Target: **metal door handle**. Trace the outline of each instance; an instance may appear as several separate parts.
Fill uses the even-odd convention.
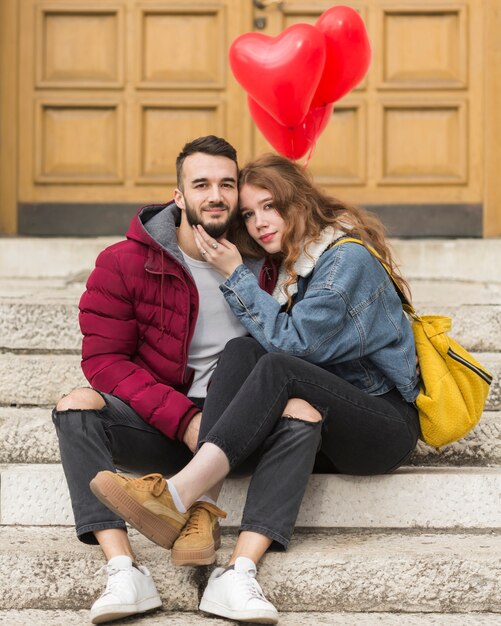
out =
[[[254,6],[258,9],[263,10],[267,8],[276,6],[277,8],[281,9],[283,4],[283,0],[253,0],[253,2]]]

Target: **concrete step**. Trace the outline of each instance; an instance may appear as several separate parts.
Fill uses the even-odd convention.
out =
[[[12,279],[8,280],[0,280],[0,348],[15,350],[71,351],[79,352],[81,343],[81,337],[78,321],[78,301],[85,287],[83,283],[69,283],[61,279],[41,280]]]
[[[501,412],[484,412],[478,426],[464,438],[440,449],[433,448],[419,441],[418,445],[409,461],[410,466],[501,466]]]
[[[74,282],[61,279],[2,279],[0,283],[0,348],[9,350],[72,351],[77,353],[80,349],[81,337],[78,322],[78,301],[85,287],[82,282]],[[501,348],[501,284],[433,281],[416,281],[411,284],[416,309],[422,314],[450,315],[453,319],[453,330],[451,334],[469,350],[481,352],[498,352]]]
[[[2,238],[0,248],[0,277],[16,278],[65,277],[87,273],[93,268],[97,255],[106,247],[121,239],[116,237],[57,238],[15,237],[13,238]]]
[[[405,467],[392,474],[379,476],[312,475],[301,507],[297,523],[297,527],[312,528],[455,528],[472,529],[501,527],[501,468],[427,468]],[[19,525],[28,526],[73,525],[73,518],[66,481],[60,465],[17,465],[0,466],[1,489],[0,498],[0,524],[11,526]],[[228,515],[222,524],[233,528],[239,525],[249,482],[248,478],[226,480],[219,502]]]
[[[501,260],[501,239],[417,239],[413,240],[399,239],[392,239],[390,243],[400,264],[401,270],[404,276],[411,280],[415,278],[435,280],[439,279],[480,281],[499,283],[500,279],[499,267]]]
[[[480,278],[487,282],[499,282],[499,266],[501,259],[501,239],[391,239],[390,242],[405,276],[412,278],[477,280]],[[17,237],[13,238],[2,238],[0,248],[0,277],[63,277],[78,274],[90,270],[94,265],[95,258],[102,249],[121,239],[120,237],[74,238],[52,238]]]
[[[7,352],[0,354],[0,405],[27,405],[31,406],[44,405],[53,405],[65,394],[76,387],[89,385],[80,369],[80,354],[23,354]]]
[[[0,464],[19,463],[60,463],[60,458],[57,438],[51,419],[51,407],[42,408],[36,407],[0,407]],[[409,461],[409,465],[422,466],[452,466],[463,465],[479,467],[501,465],[501,412],[485,412],[477,427],[463,439],[439,450],[419,442],[418,447]]]
[[[501,545],[499,533],[478,531],[469,533],[400,531],[356,531],[297,533],[288,552],[268,552],[260,566],[258,577],[268,598],[281,610],[292,611],[402,613],[403,606],[408,613],[501,613]],[[3,565],[0,571],[0,609],[18,609],[28,608],[77,610],[87,608],[102,590],[104,578],[92,576],[103,563],[100,551],[81,544],[74,538],[72,530],[63,528],[4,528],[0,537]],[[172,566],[166,552],[132,532],[131,539],[138,560],[152,571],[166,610],[196,611],[200,592],[204,589],[211,568],[177,568]],[[227,563],[234,537],[223,537],[223,547],[218,553],[218,564]]]
[[[12,351],[35,352],[60,352],[80,354],[82,338],[78,326],[76,306],[59,304],[49,307],[33,305],[0,305],[0,335],[1,349]],[[498,352],[501,345],[501,306],[477,307],[467,305],[460,307],[442,307],[428,308],[425,314],[445,315],[452,316],[453,329],[449,335],[471,352]],[[23,327],[18,324],[19,318],[24,320]]]
[[[464,613],[458,614],[420,613],[356,613],[282,612],[280,615],[279,626],[400,626],[404,625],[409,626],[499,626],[500,615],[492,613]],[[25,609],[0,611],[0,623],[9,626],[79,626],[89,623],[89,613],[86,609],[78,611]],[[186,612],[174,612],[159,610],[141,617],[115,621],[115,625],[128,624],[138,624],[142,626],[220,626],[227,626],[235,622],[211,617],[210,619],[202,613]]]
[[[435,280],[414,278],[409,280],[412,293],[412,301],[420,314],[424,314],[441,311],[454,317],[455,307],[465,305],[477,307],[482,306],[495,306],[501,304],[501,282],[491,282],[439,279]]]
[[[0,405],[23,406],[53,405],[59,400],[61,396],[77,386],[89,386],[81,370],[79,354],[24,354],[13,352],[0,353]],[[501,353],[485,352],[478,353],[474,352],[474,356],[494,377],[485,409],[489,411],[501,410]]]

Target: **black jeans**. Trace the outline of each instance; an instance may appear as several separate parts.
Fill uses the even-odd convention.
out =
[[[62,464],[68,484],[78,538],[86,544],[97,544],[93,531],[114,528],[126,528],[124,521],[100,503],[90,491],[89,482],[99,471],[120,469],[141,474],[155,472],[170,476],[184,467],[193,456],[183,443],[166,438],[162,433],[148,424],[129,406],[115,396],[100,393],[107,404],[100,410],[81,410],[53,411],[53,419],[58,437]],[[312,424],[302,421],[279,420],[269,428],[256,434],[254,449],[232,474],[249,474],[257,467],[249,492],[250,500],[246,507],[244,518],[245,527],[266,534],[283,546],[288,544],[320,441],[320,423]],[[235,392],[254,366],[258,357],[255,348],[258,344],[253,341],[242,344],[253,348],[244,351],[233,361],[233,356],[224,360],[225,364],[234,363],[230,370],[213,380],[205,403],[210,400],[210,420],[215,420],[224,413]],[[287,498],[280,516],[276,515],[273,509],[284,482],[296,478],[297,487],[292,497]],[[273,485],[269,485],[268,468],[277,479]],[[205,400],[191,398],[201,409]]]
[[[58,437],[61,459],[69,489],[78,538],[86,544],[98,544],[92,531],[114,528],[126,528],[125,522],[97,500],[90,490],[89,483],[99,471],[120,469],[140,474],[159,472],[167,475],[175,473],[184,467],[193,456],[184,443],[167,438],[158,430],[147,423],[131,408],[117,397],[106,394],[101,394],[107,405],[100,410],[81,410],[53,411],[52,417]]]
[[[294,357],[266,353],[252,338],[238,338],[227,344],[212,380],[205,403],[199,441],[208,441],[217,445],[227,454],[233,474],[253,473],[240,530],[251,530],[266,535],[284,547],[288,545],[308,480],[315,463],[323,460],[323,471],[363,474],[388,472],[400,465],[414,448],[419,430],[415,409],[394,392],[378,398],[369,396],[324,370]],[[60,443],[61,457],[69,488],[79,538],[86,543],[97,543],[92,531],[107,528],[125,528],[125,523],[97,501],[87,484],[98,471],[117,467],[138,473],[159,472],[166,474],[175,473],[189,461],[191,454],[184,444],[168,439],[141,419],[130,407],[114,397],[103,394],[107,405],[100,411],[54,411],[53,417]],[[323,424],[283,418],[282,413],[289,397],[304,398],[317,408],[324,418]],[[323,454],[316,455],[321,441]]]
[[[333,473],[367,475],[388,473],[400,466],[415,448],[420,431],[417,411],[413,404],[406,402],[396,389],[379,396],[371,396],[323,368],[287,354],[268,353],[251,337],[233,339],[226,346],[210,384],[224,391],[226,409],[222,411],[219,399],[210,393],[205,402],[198,444],[212,442],[222,449],[228,457],[232,469],[238,466],[253,453],[273,430],[280,419],[289,398],[301,398],[313,405],[323,416],[321,451],[323,455],[322,463]]]
[[[321,446],[314,465],[314,471],[360,475],[389,473],[404,463],[415,447],[420,431],[417,410],[395,390],[380,396],[371,396],[324,369],[293,356],[266,352],[253,338],[234,338],[226,346],[210,384],[223,391],[226,409],[221,411],[220,398],[210,393],[205,402],[198,445],[208,441],[221,448],[226,454],[233,470],[243,467],[252,459],[253,472],[240,530],[259,531],[286,547],[291,536],[301,501],[313,466],[312,457],[318,446],[318,426],[321,426]],[[288,399],[296,397],[306,400],[320,412],[323,418],[321,425],[281,417]]]

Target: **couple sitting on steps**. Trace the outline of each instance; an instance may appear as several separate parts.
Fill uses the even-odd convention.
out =
[[[379,221],[369,213],[323,194],[300,166],[280,156],[266,155],[238,170],[236,151],[224,140],[210,135],[186,144],[177,159],[177,187],[173,203],[143,207],[132,221],[126,239],[101,252],[80,302],[80,324],[83,335],[82,368],[92,388],[76,389],[59,401],[53,415],[80,541],[100,545],[107,560],[107,589],[91,608],[91,622],[100,623],[160,607],[161,601],[149,570],[135,560],[125,522],[170,552],[174,566],[213,564],[220,544],[219,518],[226,517],[216,502],[227,475],[252,474],[237,541],[229,562],[213,571],[199,606],[202,611],[231,619],[274,624],[279,615],[256,581],[256,566],[269,547],[287,549],[310,474],[321,465],[323,472],[365,475],[391,472],[405,461],[416,445],[420,427],[414,402],[418,388],[414,339],[397,293],[381,264],[363,245],[341,240],[345,235],[371,244],[391,269],[403,291],[408,287],[396,269]],[[147,476],[130,479],[116,473],[116,468]]]

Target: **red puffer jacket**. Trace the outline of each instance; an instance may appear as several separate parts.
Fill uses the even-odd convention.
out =
[[[82,370],[93,388],[120,397],[148,422],[170,438],[182,438],[189,422],[198,410],[184,394],[188,391],[193,375],[187,368],[188,347],[192,338],[198,311],[198,293],[193,279],[182,263],[176,240],[175,222],[179,211],[173,204],[164,212],[170,243],[164,248],[151,237],[142,223],[163,209],[164,205],[153,205],[142,208],[132,221],[125,240],[107,248],[98,256],[95,268],[88,279],[85,292],[80,301],[80,327],[84,336],[82,347]]]

